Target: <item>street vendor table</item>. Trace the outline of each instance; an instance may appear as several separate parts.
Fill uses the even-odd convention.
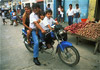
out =
[[[73,33],[67,32],[69,34],[76,37],[77,40],[76,43],[78,46],[79,38],[80,38],[88,40],[95,42],[96,42],[94,50],[93,54],[94,53],[95,55],[98,48],[100,52],[100,44],[99,46],[100,42],[100,38],[94,40],[94,39],[89,38],[78,35]]]

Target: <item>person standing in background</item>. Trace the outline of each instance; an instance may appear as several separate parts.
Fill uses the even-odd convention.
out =
[[[12,23],[9,25],[13,25],[14,21],[16,23],[15,27],[16,26],[18,25],[17,21],[16,10],[14,8],[14,11],[12,15]]]
[[[2,12],[0,8],[0,17]]]
[[[48,4],[46,10],[51,10],[50,5],[51,4]]]
[[[21,11],[19,7],[17,11],[17,16],[20,16],[21,15]]]
[[[5,26],[5,23],[7,23],[5,20],[6,17],[5,16],[4,10],[3,9],[2,14],[3,23]]]
[[[70,25],[74,24],[73,23],[74,11],[74,9],[72,9],[72,4],[69,4],[69,8],[66,13],[67,13],[68,19],[68,24]]]
[[[63,22],[64,24],[64,10],[62,5],[61,7],[61,9],[60,16],[61,14],[60,18],[60,22]]]
[[[59,21],[60,21],[61,13],[60,15],[61,9],[61,5],[59,5],[58,10],[58,18],[57,16],[58,20]]]
[[[81,11],[79,7],[79,4],[76,4],[75,13],[75,23],[79,23],[80,21],[79,17],[80,18]]]

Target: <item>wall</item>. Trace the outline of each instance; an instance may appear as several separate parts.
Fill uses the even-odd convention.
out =
[[[96,5],[96,0],[89,0],[89,13],[88,11],[89,15],[87,16],[89,16],[89,20],[94,20],[95,7]]]

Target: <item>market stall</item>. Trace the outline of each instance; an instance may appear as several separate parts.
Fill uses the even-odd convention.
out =
[[[81,22],[77,24],[76,23],[69,26],[65,27],[65,29],[68,33],[69,34],[74,35],[77,39],[77,45],[80,37],[82,40],[82,38],[88,40],[95,42],[96,42],[96,43],[94,51],[94,55],[96,52],[98,48],[100,51],[99,43],[100,45],[100,23],[91,23],[87,22],[89,23]]]

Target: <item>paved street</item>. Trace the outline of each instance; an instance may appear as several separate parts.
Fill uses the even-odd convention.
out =
[[[59,58],[57,54],[55,54],[55,50],[52,55],[47,53],[39,53],[39,59],[42,64],[41,66],[36,66],[33,62],[33,54],[28,51],[25,47],[23,42],[23,38],[21,34],[21,30],[23,27],[23,26],[19,24],[19,25],[15,27],[10,25],[10,21],[7,19],[8,24],[4,25],[3,25],[1,17],[0,18],[0,70],[100,70],[100,53],[97,52],[95,56],[93,53],[93,49],[94,50],[95,43],[84,40],[82,40],[82,42],[77,45],[76,44],[76,38],[72,36],[68,35],[68,41],[72,43],[78,50],[80,54],[80,60],[79,64],[73,67],[71,67],[67,65],[64,64]],[[55,48],[57,44],[57,41],[54,46]],[[66,25],[65,22],[64,25]]]

